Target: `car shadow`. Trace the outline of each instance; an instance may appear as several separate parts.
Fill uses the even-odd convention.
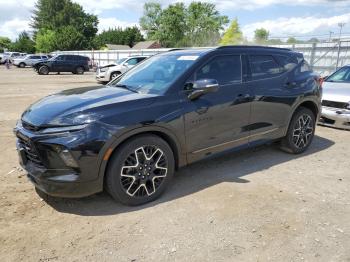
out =
[[[74,214],[84,216],[102,216],[135,211],[147,208],[192,194],[212,186],[223,182],[238,183],[249,183],[250,181],[244,178],[244,176],[266,169],[279,164],[322,151],[334,145],[333,141],[317,136],[315,136],[312,144],[308,150],[302,154],[298,155],[289,154],[281,151],[276,144],[259,146],[259,147],[233,152],[223,154],[192,164],[177,171],[173,179],[173,183],[159,199],[150,203],[140,206],[132,207],[123,205],[114,201],[108,194],[104,192],[87,197],[78,199],[70,199],[49,197],[45,197],[45,201],[56,210],[60,212]]]

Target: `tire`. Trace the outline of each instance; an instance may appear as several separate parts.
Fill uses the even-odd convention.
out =
[[[20,68],[23,68],[27,65],[25,63],[21,62],[19,65]]]
[[[46,66],[42,66],[38,69],[38,73],[41,75],[47,75],[49,72],[49,68]]]
[[[175,165],[174,156],[171,148],[164,140],[157,136],[153,135],[140,135],[125,142],[121,146],[112,156],[108,165],[107,176],[105,181],[107,190],[114,199],[126,205],[140,205],[157,199],[164,191],[169,184],[173,176]]]
[[[76,68],[75,73],[80,75],[84,74],[84,68],[79,66],[79,67]]]
[[[282,139],[281,144],[281,149],[289,153],[295,154],[299,154],[304,152],[308,148],[312,142],[314,136],[316,123],[315,120],[315,116],[311,110],[304,107],[300,107],[294,114],[289,125],[288,131],[286,136]]]
[[[110,81],[111,81],[116,78],[122,73],[119,72],[112,72],[110,76]]]

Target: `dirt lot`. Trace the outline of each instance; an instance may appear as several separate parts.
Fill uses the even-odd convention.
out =
[[[280,151],[276,146],[265,146],[250,150],[221,156],[192,165],[177,172],[173,184],[158,201],[139,207],[126,207],[114,202],[107,194],[103,193],[82,199],[71,200],[50,198],[44,201],[38,196],[18,164],[14,137],[12,130],[22,110],[39,98],[62,89],[96,84],[92,73],[79,76],[70,74],[42,76],[37,75],[30,69],[6,69],[0,66],[0,145],[1,151],[0,167],[0,261],[7,261],[294,261],[350,261],[350,132],[318,126],[315,139],[311,147],[305,154],[298,156],[290,155]]]

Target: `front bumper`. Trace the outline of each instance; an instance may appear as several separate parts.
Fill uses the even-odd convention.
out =
[[[49,195],[63,197],[82,197],[94,194],[103,190],[103,177],[98,176],[100,163],[99,159],[99,153],[105,142],[95,143],[91,142],[97,140],[96,135],[101,134],[94,129],[99,127],[91,127],[87,130],[83,130],[64,134],[40,135],[34,133],[22,127],[17,126],[14,131],[17,138],[16,145],[19,156],[21,166],[27,171],[27,175],[30,181],[39,189]],[[67,166],[54,149],[58,146],[64,147],[69,150],[79,167],[74,168]],[[104,140],[100,136],[99,140]]]
[[[96,80],[99,82],[107,82],[109,81],[109,77],[108,79],[106,72],[97,72],[96,76]]]
[[[319,121],[320,126],[321,125],[328,126],[337,128],[350,130],[350,110],[327,107],[323,106],[322,109],[321,117]]]

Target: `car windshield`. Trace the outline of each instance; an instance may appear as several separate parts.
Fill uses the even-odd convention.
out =
[[[127,58],[123,58],[116,60],[116,64],[119,65],[123,63]]]
[[[172,83],[195,62],[198,57],[197,55],[187,55],[171,54],[167,54],[157,55],[150,58],[139,64],[119,78],[117,78],[108,85],[125,87],[139,93],[158,94],[164,94]]]
[[[339,70],[326,79],[326,82],[350,82],[350,67],[344,67]]]

